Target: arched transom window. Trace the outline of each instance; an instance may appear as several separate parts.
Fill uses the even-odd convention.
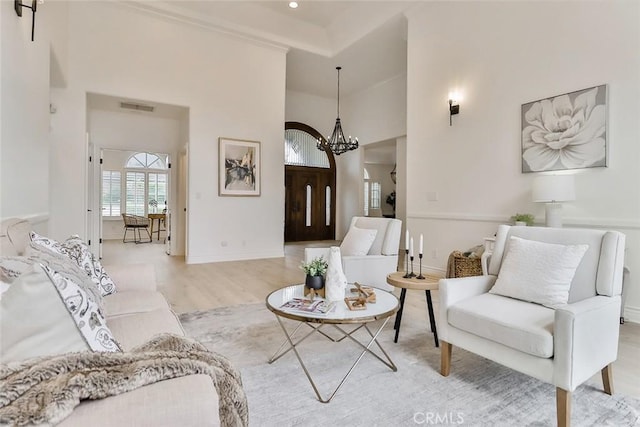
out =
[[[320,150],[316,147],[317,141],[312,135],[305,131],[297,129],[285,129],[285,165],[318,167],[323,168],[330,168],[330,164],[326,152]]]
[[[135,168],[158,169],[167,169],[166,162],[156,154],[146,153],[137,153],[130,157],[126,164],[126,168]]]

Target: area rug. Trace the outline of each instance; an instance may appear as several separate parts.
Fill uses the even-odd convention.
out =
[[[210,349],[224,354],[240,369],[248,398],[250,426],[399,426],[426,425],[511,426],[551,426],[556,424],[555,388],[458,348],[454,348],[451,375],[445,378],[439,374],[440,353],[426,324],[404,317],[398,344],[393,342],[393,321],[388,322],[378,339],[398,368],[396,373],[367,353],[330,403],[324,404],[318,401],[294,353],[290,352],[272,364],[267,362],[285,339],[274,315],[262,304],[250,304],[180,315],[186,333]],[[601,384],[595,383],[580,386],[573,394],[572,409],[572,426],[640,426],[640,399],[618,394],[611,396],[604,394]],[[358,346],[347,339],[336,344],[315,333],[300,346],[300,352],[323,397],[331,393],[360,352]],[[286,321],[287,328],[295,328],[296,322]],[[311,330],[305,325],[298,333]]]

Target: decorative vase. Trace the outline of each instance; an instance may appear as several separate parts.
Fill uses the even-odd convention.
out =
[[[331,247],[328,261],[328,265],[325,283],[325,295],[327,300],[332,301],[341,301],[344,299],[347,286],[347,280],[342,268],[340,248],[336,246]]]
[[[306,288],[318,290],[323,288],[325,284],[324,277],[322,276],[316,276],[306,275],[305,284]]]
[[[515,225],[518,226],[527,226],[527,223],[524,221],[515,221]]]

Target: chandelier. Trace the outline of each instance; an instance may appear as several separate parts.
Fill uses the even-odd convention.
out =
[[[334,154],[339,155],[348,151],[354,150],[358,148],[358,138],[352,139],[350,135],[348,141],[345,137],[343,132],[339,115],[340,77],[340,72],[341,68],[339,65],[336,69],[338,73],[338,77],[337,108],[337,117],[334,129],[332,134],[325,143]],[[324,144],[320,138],[317,142],[317,148],[324,151]]]

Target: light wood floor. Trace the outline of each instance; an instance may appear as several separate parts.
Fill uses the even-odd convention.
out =
[[[165,254],[165,246],[160,242],[141,244],[128,243],[124,245],[121,241],[109,240],[103,244],[103,263],[108,271],[108,264],[121,264],[152,263],[155,267],[159,289],[168,300],[175,312],[181,313],[242,304],[264,302],[266,297],[270,292],[288,284],[301,283],[304,279],[304,274],[299,268],[305,246],[329,246],[329,242],[305,242],[301,244],[285,244],[285,257],[269,259],[186,265],[183,257],[169,256]],[[627,323],[620,328],[620,342],[618,359],[614,364],[614,391],[640,398],[640,324]],[[421,322],[427,327],[428,323],[424,293],[420,291],[409,291],[406,301],[403,322]],[[599,374],[588,382],[597,387],[603,388]],[[438,293],[434,291],[434,303],[437,312]]]

